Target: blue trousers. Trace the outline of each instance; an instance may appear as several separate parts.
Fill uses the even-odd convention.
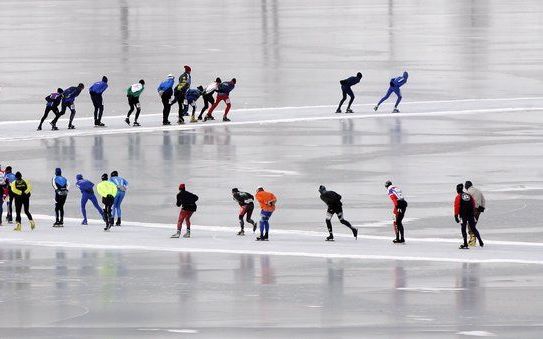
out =
[[[81,202],[81,210],[83,217],[84,220],[87,220],[86,208],[86,204],[88,200],[90,200],[101,216],[103,219],[103,211],[101,207],[99,205],[96,197],[93,192],[92,194],[86,193],[82,193]]]
[[[115,197],[114,200],[113,211],[112,216],[114,219],[116,215],[120,219],[122,214],[121,209],[121,204],[125,196],[125,192],[119,191]]]
[[[397,95],[397,100],[395,105],[396,109],[402,99],[402,97],[401,92],[399,87],[394,87],[390,86],[387,92],[383,98],[379,101],[377,105],[379,106],[381,103],[388,99],[391,94],[394,93]]]
[[[265,234],[268,234],[269,228],[269,219],[271,216],[273,212],[269,211],[261,211],[261,219],[259,223],[261,236],[264,235],[264,231],[265,229]]]

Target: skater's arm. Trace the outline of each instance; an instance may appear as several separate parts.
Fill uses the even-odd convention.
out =
[[[460,214],[461,196],[459,195],[457,195],[454,202],[454,212],[455,216]]]
[[[30,181],[29,180],[25,180],[26,185],[27,187],[25,191],[24,192],[25,194],[29,194],[32,190],[32,186]]]

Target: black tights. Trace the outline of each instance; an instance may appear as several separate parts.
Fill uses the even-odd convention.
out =
[[[16,223],[21,223],[21,211],[22,207],[24,207],[24,211],[29,220],[33,220],[29,210],[29,196],[25,194],[23,194],[23,195],[15,197],[16,218]]]

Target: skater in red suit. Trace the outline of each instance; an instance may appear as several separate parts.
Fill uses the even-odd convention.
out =
[[[176,205],[181,208],[177,224],[177,232],[170,238],[179,238],[181,233],[183,221],[184,223],[185,221],[187,229],[183,237],[186,238],[190,238],[190,228],[191,224],[190,219],[192,215],[197,209],[196,201],[198,200],[198,196],[190,192],[186,191],[185,184],[181,183],[179,186],[179,192],[177,195],[177,201]]]
[[[204,121],[210,120],[214,120],[212,113],[221,101],[225,101],[226,107],[223,117],[223,121],[227,122],[231,120],[227,116],[229,111],[231,107],[231,103],[230,101],[229,94],[235,87],[236,83],[236,79],[234,78],[230,81],[226,81],[222,83],[218,86],[217,93],[217,98],[215,103],[211,107],[208,112],[208,113],[204,119]]]
[[[386,181],[385,186],[387,190],[388,195],[392,201],[394,206],[393,211],[394,216],[395,216],[393,224],[396,237],[393,241],[393,243],[405,243],[403,222],[402,222],[408,205],[404,198],[401,190],[396,186],[392,185],[391,181]]]

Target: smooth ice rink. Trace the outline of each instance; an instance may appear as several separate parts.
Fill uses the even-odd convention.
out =
[[[197,2],[77,1],[2,1],[0,5],[0,165],[12,165],[34,184],[30,207],[39,226],[32,233],[23,215],[23,232],[17,233],[5,222],[0,228],[0,338],[166,337],[199,338],[461,338],[466,337],[539,338],[543,332],[543,230],[539,213],[542,200],[543,110],[541,51],[543,6],[539,1],[272,1],[203,1]],[[155,89],[168,72],[178,76],[185,63],[193,68],[193,85],[206,84],[219,75],[225,80],[236,77],[239,83],[232,93],[231,123],[213,122],[161,127],[161,105]],[[130,182],[123,206],[123,225],[105,233],[92,206],[88,205],[89,226],[80,226],[79,191],[71,187],[64,229],[52,229],[53,197],[50,181],[56,167],[73,183],[78,172],[97,183],[102,173],[116,170]],[[271,219],[270,242],[256,243],[252,232],[238,238],[237,206],[229,193],[234,186],[252,193],[259,184],[277,194],[279,207]],[[458,251],[461,237],[451,209],[457,183],[470,180],[485,193],[488,203],[478,225],[486,247]],[[60,131],[35,131],[44,107],[44,97],[58,87],[67,87],[82,82],[87,86],[77,101],[76,130],[66,131],[67,120],[59,120]],[[358,241],[334,218],[335,243],[326,243],[325,209],[317,190],[321,184],[343,195],[345,217],[360,229]],[[174,200],[180,182],[200,197],[191,239],[170,239],[178,213]],[[405,223],[407,244],[392,246],[391,203],[382,184],[388,179],[402,188],[409,204]],[[124,125],[126,87],[142,78],[147,80],[140,129]],[[391,114],[393,100],[383,105],[377,113],[371,109],[387,88],[388,79],[406,69],[410,72],[399,114]],[[111,85],[104,96],[106,129],[90,127],[92,110],[87,87],[107,74]],[[333,114],[340,94],[338,81],[361,70],[365,77],[356,89],[355,114]],[[220,117],[224,107],[220,105],[214,116]]]

